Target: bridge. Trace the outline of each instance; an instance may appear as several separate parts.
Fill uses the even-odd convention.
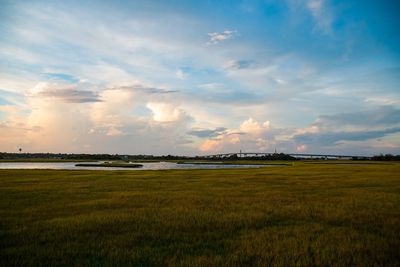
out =
[[[333,159],[354,159],[352,158],[361,159],[371,159],[371,157],[365,156],[342,155],[324,154],[318,154],[296,153],[285,153],[285,155],[287,155],[298,158],[312,158]],[[208,155],[202,157],[207,158],[216,158],[220,159],[232,157],[244,158],[249,157],[257,157],[270,156],[277,155],[277,153],[271,153],[251,152],[241,152],[237,153],[227,153]]]

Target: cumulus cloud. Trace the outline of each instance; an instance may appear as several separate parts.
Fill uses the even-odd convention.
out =
[[[78,151],[91,145],[89,152],[137,152],[196,153],[199,146],[205,151],[273,150],[276,144],[291,151],[297,150],[318,151],[318,147],[305,143],[308,139],[297,139],[293,136],[310,135],[328,139],[330,133],[381,131],[399,126],[398,95],[398,69],[392,69],[389,77],[354,77],[354,72],[343,73],[337,64],[327,72],[322,66],[337,59],[347,36],[342,35],[320,42],[311,49],[306,48],[311,36],[307,36],[308,18],[315,22],[315,31],[330,33],[335,18],[333,2],[326,0],[293,0],[307,19],[298,24],[287,16],[285,9],[280,9],[283,21],[276,21],[277,25],[268,25],[266,33],[281,25],[291,38],[285,38],[279,34],[273,40],[267,36],[256,35],[233,43],[229,48],[217,45],[235,38],[239,34],[233,30],[213,32],[199,36],[198,32],[216,25],[212,18],[204,24],[204,19],[186,14],[170,13],[158,4],[153,7],[159,11],[156,16],[150,16],[140,8],[133,10],[128,24],[120,19],[124,11],[117,7],[104,15],[89,4],[85,7],[67,4],[45,4],[18,3],[13,23],[4,24],[6,43],[1,44],[1,56],[8,65],[0,74],[0,88],[20,93],[20,98],[0,90],[0,104],[8,107],[0,109],[1,133],[0,149],[7,149],[26,142],[38,150],[59,151]],[[253,119],[244,121],[243,116],[255,118],[274,118],[274,123],[288,128],[284,134],[266,123]],[[367,39],[361,37],[360,56],[375,45],[374,37],[368,34]],[[345,79],[340,89],[335,81],[350,75],[353,80],[361,81],[359,90]],[[395,147],[399,135],[389,134],[384,147]],[[384,63],[362,65],[358,72],[390,64]],[[365,111],[369,106],[392,105],[375,112]],[[339,92],[328,99],[321,93],[323,89]],[[258,19],[242,22],[244,28],[264,21]],[[321,112],[328,113],[307,127],[308,122]],[[33,87],[41,80],[46,81],[24,96],[26,90]],[[20,107],[19,112],[11,112],[11,104]],[[357,66],[357,60],[345,68]],[[344,114],[332,114],[337,110],[343,110]],[[343,140],[339,143],[350,142],[368,142]],[[381,143],[377,142],[373,144],[377,150]],[[384,58],[387,54],[378,49]],[[186,88],[177,90],[183,83]]]
[[[231,151],[237,151],[243,149],[254,151],[261,151],[268,152],[266,151],[270,146],[270,145],[275,143],[275,134],[271,128],[270,122],[268,121],[261,123],[257,121],[252,118],[250,118],[242,122],[238,129],[226,129],[219,134],[207,139],[200,145],[199,149],[206,153],[214,152]]]
[[[206,152],[207,153],[221,151],[223,147],[224,143],[220,140],[209,139],[205,141],[204,141],[199,148],[202,152]]]
[[[184,117],[184,111],[173,105],[169,103],[157,102],[150,102],[145,106],[148,108],[152,111],[153,115],[153,120],[159,122],[171,122],[176,121],[182,117],[183,115]]]
[[[208,33],[208,35],[210,38],[207,44],[217,44],[222,41],[229,39],[235,36],[236,32],[237,31],[231,30],[226,30],[222,32],[216,32]]]
[[[296,150],[298,152],[305,152],[308,148],[308,146],[304,144],[299,144],[301,145],[297,145]]]
[[[263,123],[262,124],[256,121],[252,118],[249,118],[249,119],[245,121],[241,124],[240,129],[241,131],[250,134],[258,135],[260,134],[265,130],[267,130],[270,126],[270,122],[268,121],[266,121]]]
[[[141,125],[145,127],[145,122],[138,123],[138,119],[160,121],[164,122],[168,119],[177,120],[180,114],[180,110],[175,112],[175,117],[170,114],[163,114],[164,111],[170,111],[157,104],[162,101],[168,101],[170,95],[179,92],[177,91],[139,83],[130,85],[110,87],[103,90],[100,94],[103,101],[98,103],[93,103],[90,113],[91,118],[94,123],[96,123],[96,127],[100,129],[106,129],[105,132],[110,136],[126,135],[128,130],[127,129],[123,130],[128,125]],[[145,112],[144,114],[135,114],[135,110],[139,109]],[[132,131],[132,127],[128,127]]]
[[[14,152],[17,147],[23,147],[24,151],[74,152],[107,153],[152,153],[156,154],[184,152],[189,153],[195,149],[191,145],[191,141],[186,134],[191,127],[191,118],[183,109],[169,102],[161,102],[161,100],[167,101],[168,96],[173,94],[172,90],[139,84],[128,86],[99,89],[97,97],[103,101],[87,102],[87,105],[81,105],[82,101],[77,101],[75,95],[64,94],[65,84],[50,84],[46,82],[39,84],[27,92],[25,106],[29,111],[28,115],[21,105],[0,105],[0,111],[7,120],[0,120],[0,139],[1,149]],[[134,112],[139,106],[148,111],[148,115],[139,116]],[[70,88],[80,90],[79,84],[69,84]],[[162,145],[159,140],[163,140]]]

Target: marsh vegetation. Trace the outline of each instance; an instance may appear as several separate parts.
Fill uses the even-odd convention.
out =
[[[312,162],[297,162],[294,166],[251,169],[200,170],[124,171],[0,170],[0,266],[77,266],[119,266],[123,265],[142,266],[178,265],[195,266],[236,266],[240,265],[257,266],[398,266],[400,261],[400,164],[316,164]]]

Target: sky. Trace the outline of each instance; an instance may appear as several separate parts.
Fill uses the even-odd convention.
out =
[[[269,152],[298,153],[323,153],[353,155],[400,154],[400,21],[398,1],[331,1],[327,0],[203,1],[12,1],[0,0],[0,152],[17,152],[19,148],[26,152],[47,152],[176,155],[202,155],[230,152]]]

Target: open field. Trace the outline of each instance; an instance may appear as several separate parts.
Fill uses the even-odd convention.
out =
[[[134,171],[0,170],[0,266],[77,266],[113,266],[130,265],[134,266],[169,265],[199,266],[228,265],[267,266],[400,266],[400,163],[326,162],[295,162],[293,166],[281,166],[256,169]]]

